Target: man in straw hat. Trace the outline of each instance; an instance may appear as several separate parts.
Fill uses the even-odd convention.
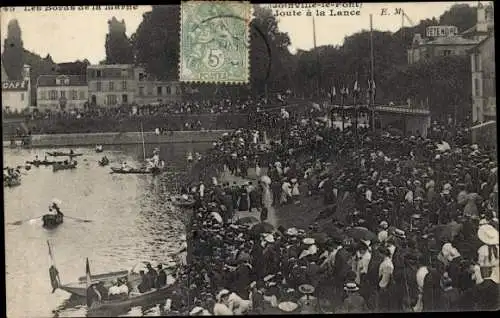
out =
[[[365,300],[359,293],[359,289],[358,285],[354,282],[347,282],[344,286],[344,290],[347,296],[344,300],[342,306],[338,309],[337,313],[359,313],[368,312],[368,308]]]

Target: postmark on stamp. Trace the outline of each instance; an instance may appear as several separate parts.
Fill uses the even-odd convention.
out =
[[[235,84],[246,84],[249,80],[249,27],[252,14],[252,5],[248,2],[216,1],[190,1],[181,3],[181,28],[179,81],[188,82],[220,83]]]

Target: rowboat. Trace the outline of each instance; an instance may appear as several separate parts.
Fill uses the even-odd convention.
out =
[[[47,228],[51,229],[56,227],[63,223],[63,215],[61,214],[53,215],[55,214],[47,214],[42,217],[43,225],[41,225],[45,228]]]
[[[65,156],[74,157],[81,156],[84,154],[78,153],[69,153],[54,151],[56,152],[47,152],[48,155],[56,157],[57,156]]]
[[[145,264],[150,262],[142,262],[133,267],[131,270],[123,270],[95,275],[91,275],[88,259],[86,261],[86,276],[79,277],[78,281],[66,284],[62,284],[60,280],[59,273],[55,265],[51,244],[47,241],[52,265],[49,270],[49,273],[53,290],[60,289],[77,296],[82,297],[87,297],[87,291],[90,286],[95,284],[100,283],[107,289],[112,285],[112,282],[120,278],[125,278],[131,286],[136,286],[142,281],[138,270],[144,270]],[[142,293],[131,291],[125,298],[113,300],[106,299],[104,294],[102,301],[91,300],[89,309],[93,311],[98,310],[105,310],[116,309],[141,305],[145,305],[164,300],[166,295],[171,291],[175,280],[172,275],[168,273],[168,269],[173,267],[163,264],[167,275],[167,282],[166,286],[156,289],[152,289],[146,292]]]
[[[33,165],[37,167],[41,165],[45,166],[52,165],[57,163],[58,164],[62,164],[65,162],[63,161],[45,161],[35,160],[33,161],[26,161],[27,164],[29,164]]]
[[[163,302],[168,295],[174,290],[174,285],[168,285],[158,289],[152,289],[149,291],[142,293],[137,293],[131,292],[127,298],[118,300],[103,300],[99,302],[93,303],[89,309],[92,311],[98,311],[105,310],[107,311],[118,310],[122,308],[129,308],[139,306],[144,306],[155,303],[159,302]]]
[[[151,169],[143,168],[137,168],[125,169],[121,168],[111,167],[112,173],[121,174],[158,174],[164,171],[165,171],[165,169],[155,168],[149,168]]]
[[[4,179],[4,187],[13,187],[18,186],[22,183],[21,182],[20,178],[11,178],[7,179]]]
[[[109,164],[109,160],[106,160],[102,159],[98,161],[98,164],[101,166],[105,166]]]
[[[181,196],[179,195],[174,195],[176,196],[171,196],[170,199],[173,205],[179,207],[192,207],[195,203],[196,202],[194,198],[189,197],[187,200]]]
[[[75,169],[77,165],[77,162],[73,162],[75,163],[63,164],[65,163],[56,163],[52,165],[53,169],[53,171],[64,170],[71,169]]]

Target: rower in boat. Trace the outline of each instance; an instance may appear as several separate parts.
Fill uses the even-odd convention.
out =
[[[55,212],[54,215],[60,217],[64,217],[64,215],[61,211],[59,206],[60,202],[59,200],[55,199],[51,201],[51,205],[49,205],[49,212]]]
[[[72,155],[74,154],[73,148],[72,150],[71,148],[69,154]]]
[[[101,145],[96,145],[95,149],[97,153],[98,152],[102,152],[103,150],[103,146]]]
[[[130,171],[131,169],[130,165],[129,167],[126,161],[122,162],[121,169],[124,171]]]

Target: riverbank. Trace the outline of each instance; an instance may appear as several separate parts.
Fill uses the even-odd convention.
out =
[[[89,133],[67,134],[43,134],[31,136],[31,147],[58,147],[95,146],[96,144],[107,145],[123,145],[138,144],[142,143],[142,136],[141,132],[129,132],[119,133]],[[186,143],[210,143],[215,141],[226,132],[230,132],[227,130],[213,130],[209,131],[173,131],[161,135],[157,135],[153,132],[144,132],[144,143],[149,144]],[[3,141],[3,147],[9,147],[11,141]],[[19,147],[21,144],[21,140],[15,141]]]

